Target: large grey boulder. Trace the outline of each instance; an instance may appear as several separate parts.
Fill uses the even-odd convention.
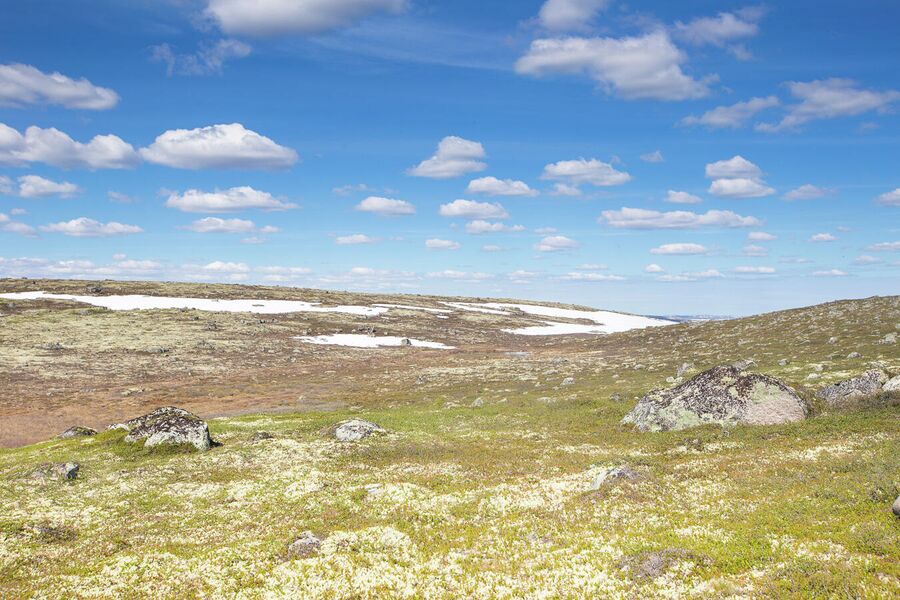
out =
[[[872,369],[857,377],[842,381],[826,387],[817,392],[816,396],[832,407],[838,408],[846,406],[857,400],[878,394],[888,379],[887,374],[879,369]]]
[[[145,415],[111,426],[110,429],[124,429],[128,431],[124,441],[132,443],[143,442],[144,447],[152,447],[162,445],[193,445],[196,449],[204,451],[215,445],[210,436],[206,422],[188,411],[172,406],[159,408]]]
[[[338,441],[345,442],[353,442],[361,440],[374,434],[382,434],[387,432],[384,429],[374,423],[360,419],[351,419],[339,423],[331,428],[331,433]]]
[[[791,388],[774,378],[756,373],[745,373],[733,366],[719,366],[696,375],[688,381],[673,388],[652,391],[641,398],[635,408],[624,417],[622,424],[631,424],[641,431],[660,431],[679,430],[707,424],[726,425],[740,424],[761,425],[793,422],[805,419],[807,412],[806,405]]]

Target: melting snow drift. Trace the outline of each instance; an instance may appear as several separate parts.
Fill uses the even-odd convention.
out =
[[[364,334],[334,334],[318,336],[299,336],[294,338],[307,343],[323,345],[335,345],[362,348],[393,347],[405,346],[404,340],[408,340],[410,346],[415,347],[450,350],[455,348],[441,343],[393,336],[371,336]]]
[[[118,311],[129,310],[168,309],[192,309],[210,312],[243,312],[263,314],[281,314],[299,312],[339,313],[366,316],[376,316],[389,311],[385,307],[344,306],[324,307],[310,302],[282,300],[261,300],[251,299],[229,300],[131,295],[107,296],[83,296],[63,294],[51,294],[43,292],[23,292],[17,293],[0,294],[0,298],[15,300],[35,300],[39,299],[75,301]]]
[[[675,322],[660,319],[601,310],[589,311],[525,304],[497,303],[468,304],[462,303],[444,303],[455,306],[459,309],[494,314],[514,316],[511,311],[517,309],[527,314],[545,317],[585,320],[592,321],[595,325],[564,323],[545,321],[545,325],[503,330],[508,333],[534,336],[543,335],[590,334],[603,334],[621,332],[655,326],[671,325]]]

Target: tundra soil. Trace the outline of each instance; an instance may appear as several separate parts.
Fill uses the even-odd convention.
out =
[[[661,598],[887,598],[900,596],[900,521],[889,508],[900,491],[900,410],[897,397],[886,393],[842,410],[828,410],[813,397],[817,389],[874,367],[900,374],[900,345],[882,342],[900,329],[900,297],[845,301],[728,321],[675,325],[606,335],[526,337],[500,331],[559,319],[453,311],[444,320],[431,312],[395,309],[371,319],[324,312],[266,316],[173,310],[115,312],[71,302],[0,300],[0,446],[0,516],[0,596],[7,598],[264,598]],[[694,365],[684,376],[741,359],[754,359],[753,370],[780,378],[810,403],[810,418],[798,424],[640,434],[618,423],[642,394],[669,383],[682,363]],[[277,288],[183,284],[4,280],[0,293],[28,291],[85,294],[86,285],[101,285],[100,294],[143,294],[214,298],[298,299],[327,305],[391,303],[444,309],[443,301],[481,301],[420,296],[369,295]],[[171,403],[206,417],[219,446],[205,453],[139,449],[103,427]],[[362,349],[304,344],[293,337],[368,329],[377,333],[441,342],[458,348],[452,351],[411,348]],[[325,433],[334,422],[353,417],[374,421],[389,432],[354,443],[339,443]],[[23,476],[45,462],[80,462],[79,478],[68,482],[42,482]],[[324,540],[318,553],[290,558],[286,547],[307,530]],[[102,430],[94,437],[60,440],[51,437],[76,423]],[[604,480],[597,476],[624,464],[638,476]],[[273,438],[251,440],[257,430]]]

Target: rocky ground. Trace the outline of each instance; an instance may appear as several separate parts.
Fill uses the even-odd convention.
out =
[[[252,315],[182,311],[116,312],[65,302],[0,300],[0,443],[18,447],[0,451],[0,597],[241,597],[381,598],[808,597],[886,598],[900,596],[900,520],[890,509],[900,490],[900,395],[886,390],[883,379],[900,373],[900,297],[891,297],[840,302],[737,320],[668,326],[600,336],[522,337],[500,331],[541,319],[461,312],[442,320],[422,311],[392,311],[373,319],[334,314]],[[682,387],[703,370],[740,361],[741,373],[771,376],[796,391],[807,417],[782,424],[746,425],[735,415],[736,424],[644,432],[620,422],[652,389]],[[434,307],[449,299],[363,295],[246,287],[102,282],[100,293],[236,298],[297,298],[331,305],[389,303]],[[146,446],[125,441],[131,431],[104,428],[171,403],[206,418],[213,446]],[[458,347],[452,351],[411,348],[359,349],[299,344],[293,337],[373,327],[380,333],[434,340]],[[84,282],[1,281],[0,293],[33,290],[85,294]],[[49,439],[72,425],[94,427],[100,434]],[[843,387],[827,387],[869,371],[884,373]],[[364,438],[366,427],[347,419],[363,419],[384,429]],[[644,401],[681,396],[656,392]]]

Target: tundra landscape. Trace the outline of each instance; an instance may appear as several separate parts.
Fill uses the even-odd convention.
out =
[[[576,307],[497,299],[343,293],[273,287],[97,281],[5,280],[0,283],[0,364],[3,390],[0,462],[0,587],[9,598],[231,597],[420,598],[682,597],[887,598],[900,594],[900,527],[891,507],[900,492],[900,345],[900,297],[872,297],[730,320],[676,323]],[[113,310],[101,307],[139,296],[217,301],[246,300],[259,312],[273,299],[306,303],[318,312],[269,313],[183,309]],[[752,423],[744,410],[743,385],[766,384],[765,419]],[[596,333],[522,334],[549,322],[597,329]],[[680,422],[649,408],[667,391],[680,392],[660,405],[680,410]],[[401,339],[395,347],[364,343],[384,337]],[[437,341],[441,347],[417,347],[402,340]],[[152,411],[169,405],[189,412],[184,415]],[[599,332],[617,321],[623,331]],[[150,413],[149,423],[126,421]]]

